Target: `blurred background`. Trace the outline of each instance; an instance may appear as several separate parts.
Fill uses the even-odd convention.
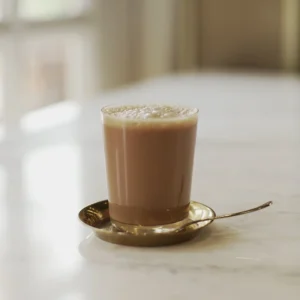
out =
[[[168,73],[213,70],[235,71],[235,70],[283,72],[300,72],[300,0],[185,0],[0,0],[0,136],[10,128],[18,125],[27,113],[52,104],[68,100],[86,101],[105,91]]]

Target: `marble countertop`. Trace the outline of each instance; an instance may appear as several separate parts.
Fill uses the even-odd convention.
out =
[[[96,100],[79,103],[69,102],[31,114],[21,120],[19,130],[8,133],[0,143],[0,300],[39,299],[47,300],[140,299],[173,299],[266,299],[300,299],[300,80],[291,76],[271,75],[213,74],[192,74],[158,79],[99,96]],[[193,198],[214,208],[217,213],[224,213],[252,207],[273,199],[274,205],[270,208],[254,214],[216,222],[203,231],[199,237],[185,244],[162,248],[134,248],[108,244],[97,239],[76,219],[79,208],[107,197],[99,108],[103,105],[111,103],[147,102],[149,101],[186,104],[200,107],[200,118],[192,192]]]

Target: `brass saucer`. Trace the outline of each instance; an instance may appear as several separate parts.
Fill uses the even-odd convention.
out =
[[[171,245],[187,241],[197,236],[200,230],[213,222],[213,220],[209,220],[190,225],[184,231],[178,232],[170,232],[162,230],[164,226],[160,226],[159,230],[152,231],[144,234],[139,231],[135,234],[122,231],[115,228],[110,221],[109,212],[108,208],[110,203],[106,200],[92,204],[86,207],[79,212],[79,218],[84,224],[89,226],[100,239],[111,243],[132,246],[150,247]],[[185,219],[187,223],[192,221],[211,218],[215,218],[216,214],[211,208],[203,204],[197,202],[191,201],[188,218]]]

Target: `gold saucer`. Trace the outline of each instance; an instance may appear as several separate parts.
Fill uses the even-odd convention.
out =
[[[144,234],[142,230],[135,233],[129,233],[119,230],[111,224],[108,207],[110,203],[106,200],[95,203],[86,207],[79,212],[79,218],[84,224],[89,226],[100,239],[111,243],[131,246],[150,247],[171,245],[187,241],[197,236],[200,230],[213,222],[212,220],[208,220],[191,225],[181,232],[171,232],[163,230],[164,226],[160,226],[158,230],[150,231]],[[191,201],[190,205],[189,216],[183,221],[188,222],[204,219],[211,218],[213,219],[216,215],[212,208],[197,202]],[[140,226],[141,230],[144,226]]]

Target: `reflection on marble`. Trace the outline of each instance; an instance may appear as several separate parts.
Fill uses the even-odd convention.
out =
[[[23,117],[20,121],[21,129],[26,133],[34,133],[44,131],[45,129],[49,129],[54,128],[78,119],[80,112],[80,108],[79,104],[70,102],[62,103],[56,105],[52,105],[29,113]]]
[[[300,183],[300,81],[291,77],[205,75],[201,74],[166,78],[102,96],[97,100],[81,104],[79,113],[63,124],[9,136],[0,145],[0,300],[35,299],[51,300],[138,299],[234,299],[298,299],[300,292]],[[76,215],[83,206],[107,198],[104,157],[99,111],[101,106],[108,103],[150,101],[151,97],[202,107],[201,111],[192,192],[193,200],[201,201],[214,208],[217,214],[241,210],[273,199],[274,204],[271,208],[249,215],[216,222],[210,226],[196,239],[185,244],[161,248],[134,248],[108,244],[99,240],[80,224]]]
[[[80,152],[79,147],[75,145],[61,145],[57,146],[40,148],[31,152],[23,157],[23,172],[25,197],[36,204],[33,208],[30,222],[31,230],[30,238],[33,242],[38,241],[36,246],[43,255],[47,255],[47,260],[56,260],[61,257],[61,262],[57,265],[61,268],[72,267],[73,262],[73,258],[68,255],[70,249],[69,244],[76,244],[79,234],[75,230],[77,223],[76,218],[68,219],[67,215],[76,216],[77,212],[76,208],[80,206],[82,194],[80,180],[81,169]],[[59,249],[53,249],[53,244],[59,245]],[[52,245],[48,245],[50,240]],[[58,234],[59,232],[64,234]]]
[[[6,217],[6,207],[4,201],[0,201],[0,238],[2,241],[5,237],[6,229],[6,222],[7,224]],[[6,195],[7,178],[6,177],[5,169],[0,165],[0,199],[4,199]],[[0,249],[0,254],[4,250],[2,245],[2,247]]]

